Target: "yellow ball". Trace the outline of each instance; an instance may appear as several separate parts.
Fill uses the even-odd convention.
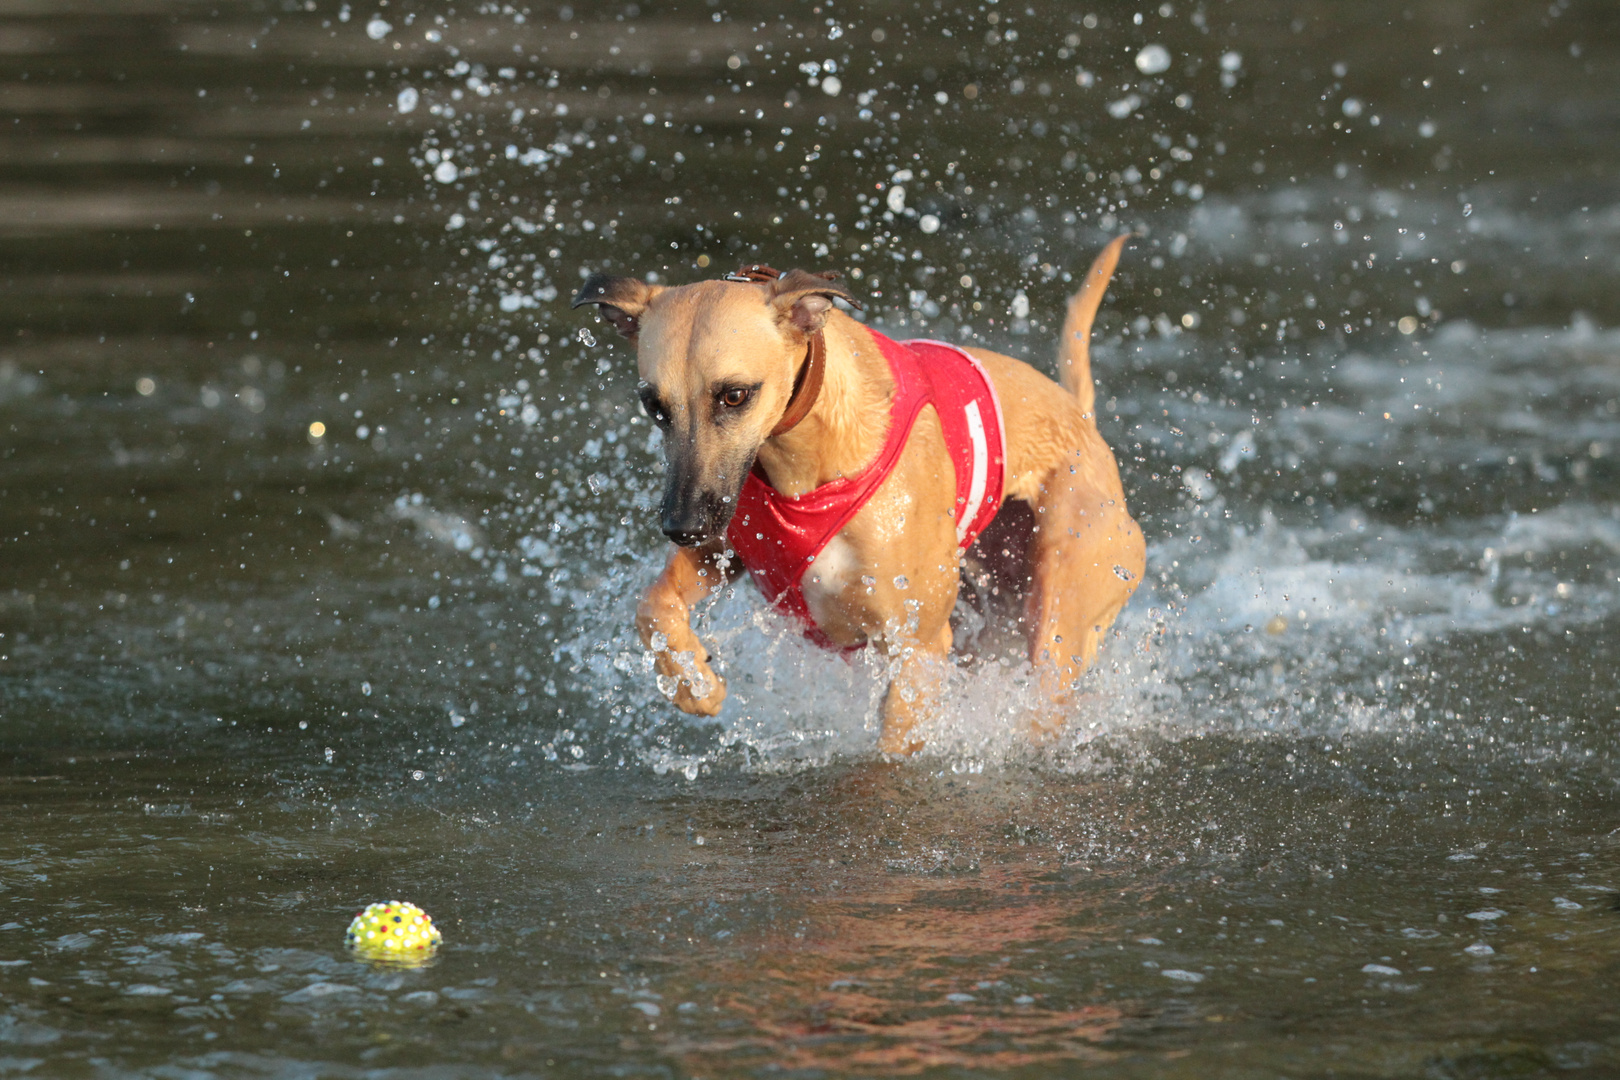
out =
[[[369,958],[406,960],[424,958],[432,953],[442,941],[442,935],[425,911],[413,904],[395,900],[385,903],[373,903],[355,916],[346,933],[346,944],[358,953]]]

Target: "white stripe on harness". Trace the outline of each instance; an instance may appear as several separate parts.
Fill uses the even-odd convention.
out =
[[[973,451],[972,476],[968,500],[957,523],[956,535],[959,545],[965,541],[969,530],[979,513],[987,487],[989,458],[986,433],[978,401],[973,399],[964,408]]]
[[[999,398],[993,381],[977,358],[958,345],[931,339],[918,339],[903,343],[910,345],[928,345],[949,350],[960,356],[977,372],[995,413],[998,442],[992,462],[978,400],[974,400],[964,407],[974,453],[973,471],[969,501],[957,523],[957,536],[959,545],[964,541],[982,505],[988,483],[988,471],[992,464],[1005,471],[1006,426]]]

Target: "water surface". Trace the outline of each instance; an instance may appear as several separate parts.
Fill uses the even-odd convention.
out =
[[[1604,1076],[1620,1067],[1615,639],[1620,625],[1620,193],[1620,20],[1601,3],[1406,5],[749,4],[192,4],[5,4],[0,33],[0,703],[0,1074],[47,1076],[653,1075]],[[661,453],[635,402],[631,353],[566,298],[596,268],[688,282],[746,261],[843,269],[886,331],[983,343],[1049,368],[1062,301],[1098,246],[1124,229],[1139,232],[1100,319],[1096,360],[1103,424],[1150,542],[1149,570],[1058,741],[1034,747],[1018,732],[1029,672],[991,647],[952,674],[952,702],[918,760],[886,764],[874,754],[883,666],[806,647],[740,585],[702,612],[734,693],[717,722],[686,719],[659,696],[629,625],[635,597],[662,559],[652,513]],[[398,896],[432,912],[447,942],[426,968],[373,967],[344,953],[341,933],[359,906]],[[963,611],[963,638],[998,639]]]

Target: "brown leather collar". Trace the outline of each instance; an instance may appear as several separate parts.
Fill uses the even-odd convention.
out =
[[[793,429],[809,414],[818,398],[824,379],[826,349],[823,333],[819,330],[810,336],[806,360],[796,376],[792,395],[783,415],[767,437],[776,437]],[[736,282],[757,283],[777,280],[781,275],[780,271],[762,264],[748,264],[724,276],[723,280]]]
[[[819,395],[824,380],[826,350],[823,332],[819,330],[810,336],[807,357],[796,376],[793,393],[782,417],[767,437],[776,437],[793,429],[810,413]]]

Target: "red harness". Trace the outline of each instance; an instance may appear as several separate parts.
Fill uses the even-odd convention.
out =
[[[955,471],[956,491],[954,506],[959,548],[966,549],[995,516],[1004,497],[1005,439],[999,402],[993,384],[977,360],[956,346],[929,340],[896,342],[872,331],[871,335],[887,361],[895,384],[886,439],[876,458],[857,474],[829,482],[797,498],[785,497],[763,480],[757,470],[746,478],[726,538],[768,601],[801,621],[808,637],[827,648],[836,646],[814,623],[802,591],[802,576],[826,546],[857,514],[896,466],[921,408],[934,405]]]

